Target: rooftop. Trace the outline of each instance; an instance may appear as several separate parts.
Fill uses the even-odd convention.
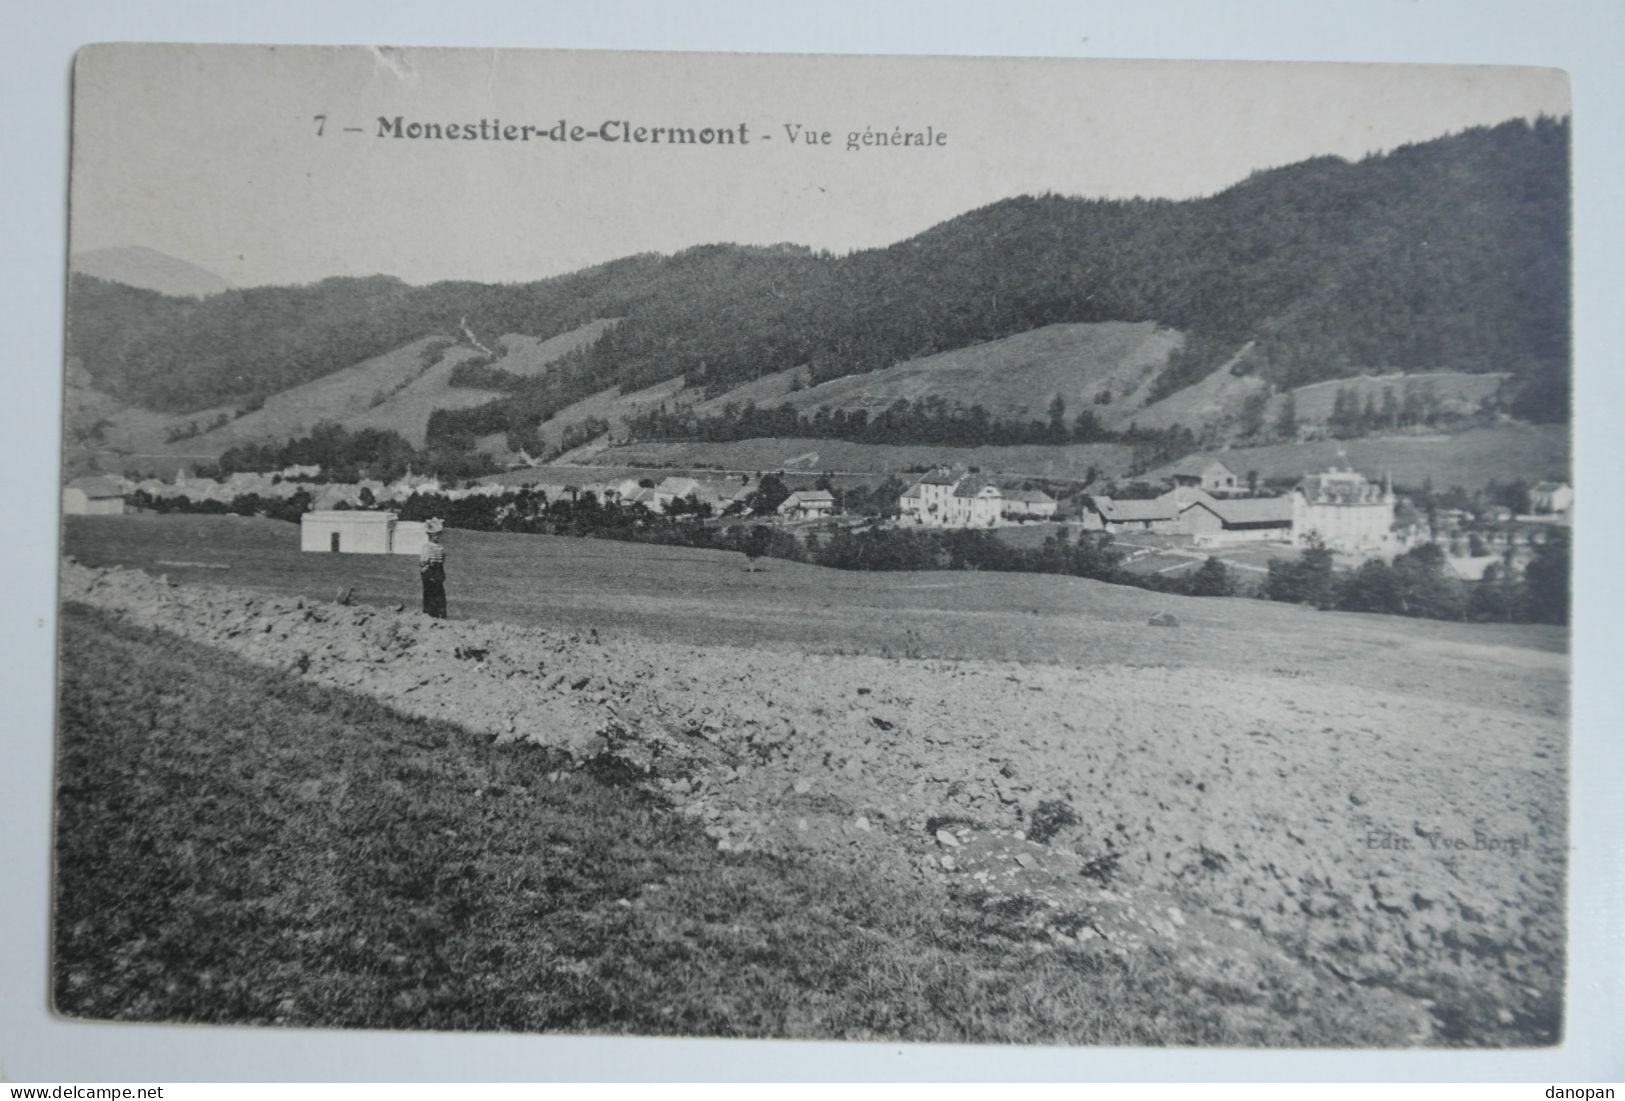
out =
[[[1114,522],[1141,522],[1175,518],[1175,506],[1172,500],[1166,497],[1151,499],[1140,499],[1115,501],[1107,497],[1095,497],[1095,505],[1105,519]]]
[[[1206,459],[1195,456],[1191,456],[1181,460],[1167,470],[1167,477],[1182,476],[1201,477],[1216,468],[1226,475],[1233,476],[1232,472],[1221,462],[1215,459]]]
[[[67,487],[81,491],[89,498],[123,497],[123,487],[113,479],[102,476],[86,476],[74,479],[67,483]]]
[[[1272,497],[1268,498],[1241,498],[1211,499],[1207,504],[1228,524],[1277,523],[1291,523],[1293,516],[1293,504],[1290,497]]]
[[[396,520],[396,513],[391,511],[380,511],[336,509],[332,510],[313,510],[302,514],[301,521],[332,522],[343,521],[365,523],[392,522]]]
[[[991,489],[996,493],[1000,492],[997,486],[989,479],[979,476],[967,476],[954,490],[954,496],[960,498],[970,498],[980,495],[986,490]]]

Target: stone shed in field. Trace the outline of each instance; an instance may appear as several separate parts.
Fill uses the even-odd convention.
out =
[[[70,515],[122,515],[127,511],[123,487],[108,477],[82,477],[69,482],[64,488],[62,499],[63,512]]]
[[[314,510],[301,516],[301,550],[307,552],[417,555],[426,539],[422,522],[398,520],[396,513],[385,511],[340,510]]]

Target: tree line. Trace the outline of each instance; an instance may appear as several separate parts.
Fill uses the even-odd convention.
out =
[[[393,482],[408,473],[458,480],[471,479],[499,472],[501,468],[489,454],[450,446],[416,448],[393,430],[370,429],[350,430],[338,424],[328,422],[317,425],[309,435],[280,443],[246,444],[227,449],[212,466],[199,467],[197,474],[210,478],[240,472],[272,472],[292,466],[320,465],[322,482],[351,483],[368,479]]]
[[[909,400],[901,398],[874,414],[865,409],[845,410],[821,406],[810,412],[799,411],[788,402],[769,408],[752,402],[727,404],[717,411],[702,415],[686,405],[671,410],[665,405],[628,417],[624,423],[630,440],[697,440],[721,442],[767,437],[800,437],[880,444],[925,444],[959,446],[1148,442],[1178,434],[1178,427],[1167,432],[1136,430],[1117,432],[1105,429],[1091,411],[1085,409],[1069,420],[1064,398],[1057,394],[1049,405],[1047,420],[996,418],[981,404],[967,405],[937,395]]]
[[[1464,583],[1448,575],[1445,552],[1435,543],[1424,544],[1395,557],[1392,562],[1371,560],[1350,571],[1335,570],[1332,552],[1319,542],[1306,547],[1296,558],[1271,560],[1261,595],[1267,599],[1344,611],[1371,612],[1426,618],[1496,622],[1568,623],[1570,542],[1561,528],[1551,540],[1537,547],[1521,578],[1502,565],[1492,564],[1478,582]]]

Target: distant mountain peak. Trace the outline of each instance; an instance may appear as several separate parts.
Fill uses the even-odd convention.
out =
[[[102,248],[74,254],[70,260],[70,271],[139,288],[179,297],[205,297],[232,289],[231,284],[211,271],[148,247],[136,245]]]

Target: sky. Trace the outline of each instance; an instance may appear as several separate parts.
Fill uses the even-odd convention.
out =
[[[698,244],[792,242],[838,253],[895,242],[966,211],[1015,194],[1049,192],[1107,198],[1208,195],[1263,169],[1326,153],[1353,158],[1476,125],[1568,111],[1568,81],[1558,70],[1504,67],[1144,62],[609,52],[131,45],[88,46],[75,62],[71,182],[71,251],[141,244],[202,267],[239,286],[304,283],[335,275],[390,274],[415,284],[447,279],[512,282],[541,278],[638,252],[670,252]],[[378,135],[380,118],[422,122],[597,127],[602,123],[744,130],[749,144],[685,146],[643,143],[431,140]],[[927,148],[862,145],[863,131],[929,133]],[[829,145],[792,140],[791,129],[829,136]]]

